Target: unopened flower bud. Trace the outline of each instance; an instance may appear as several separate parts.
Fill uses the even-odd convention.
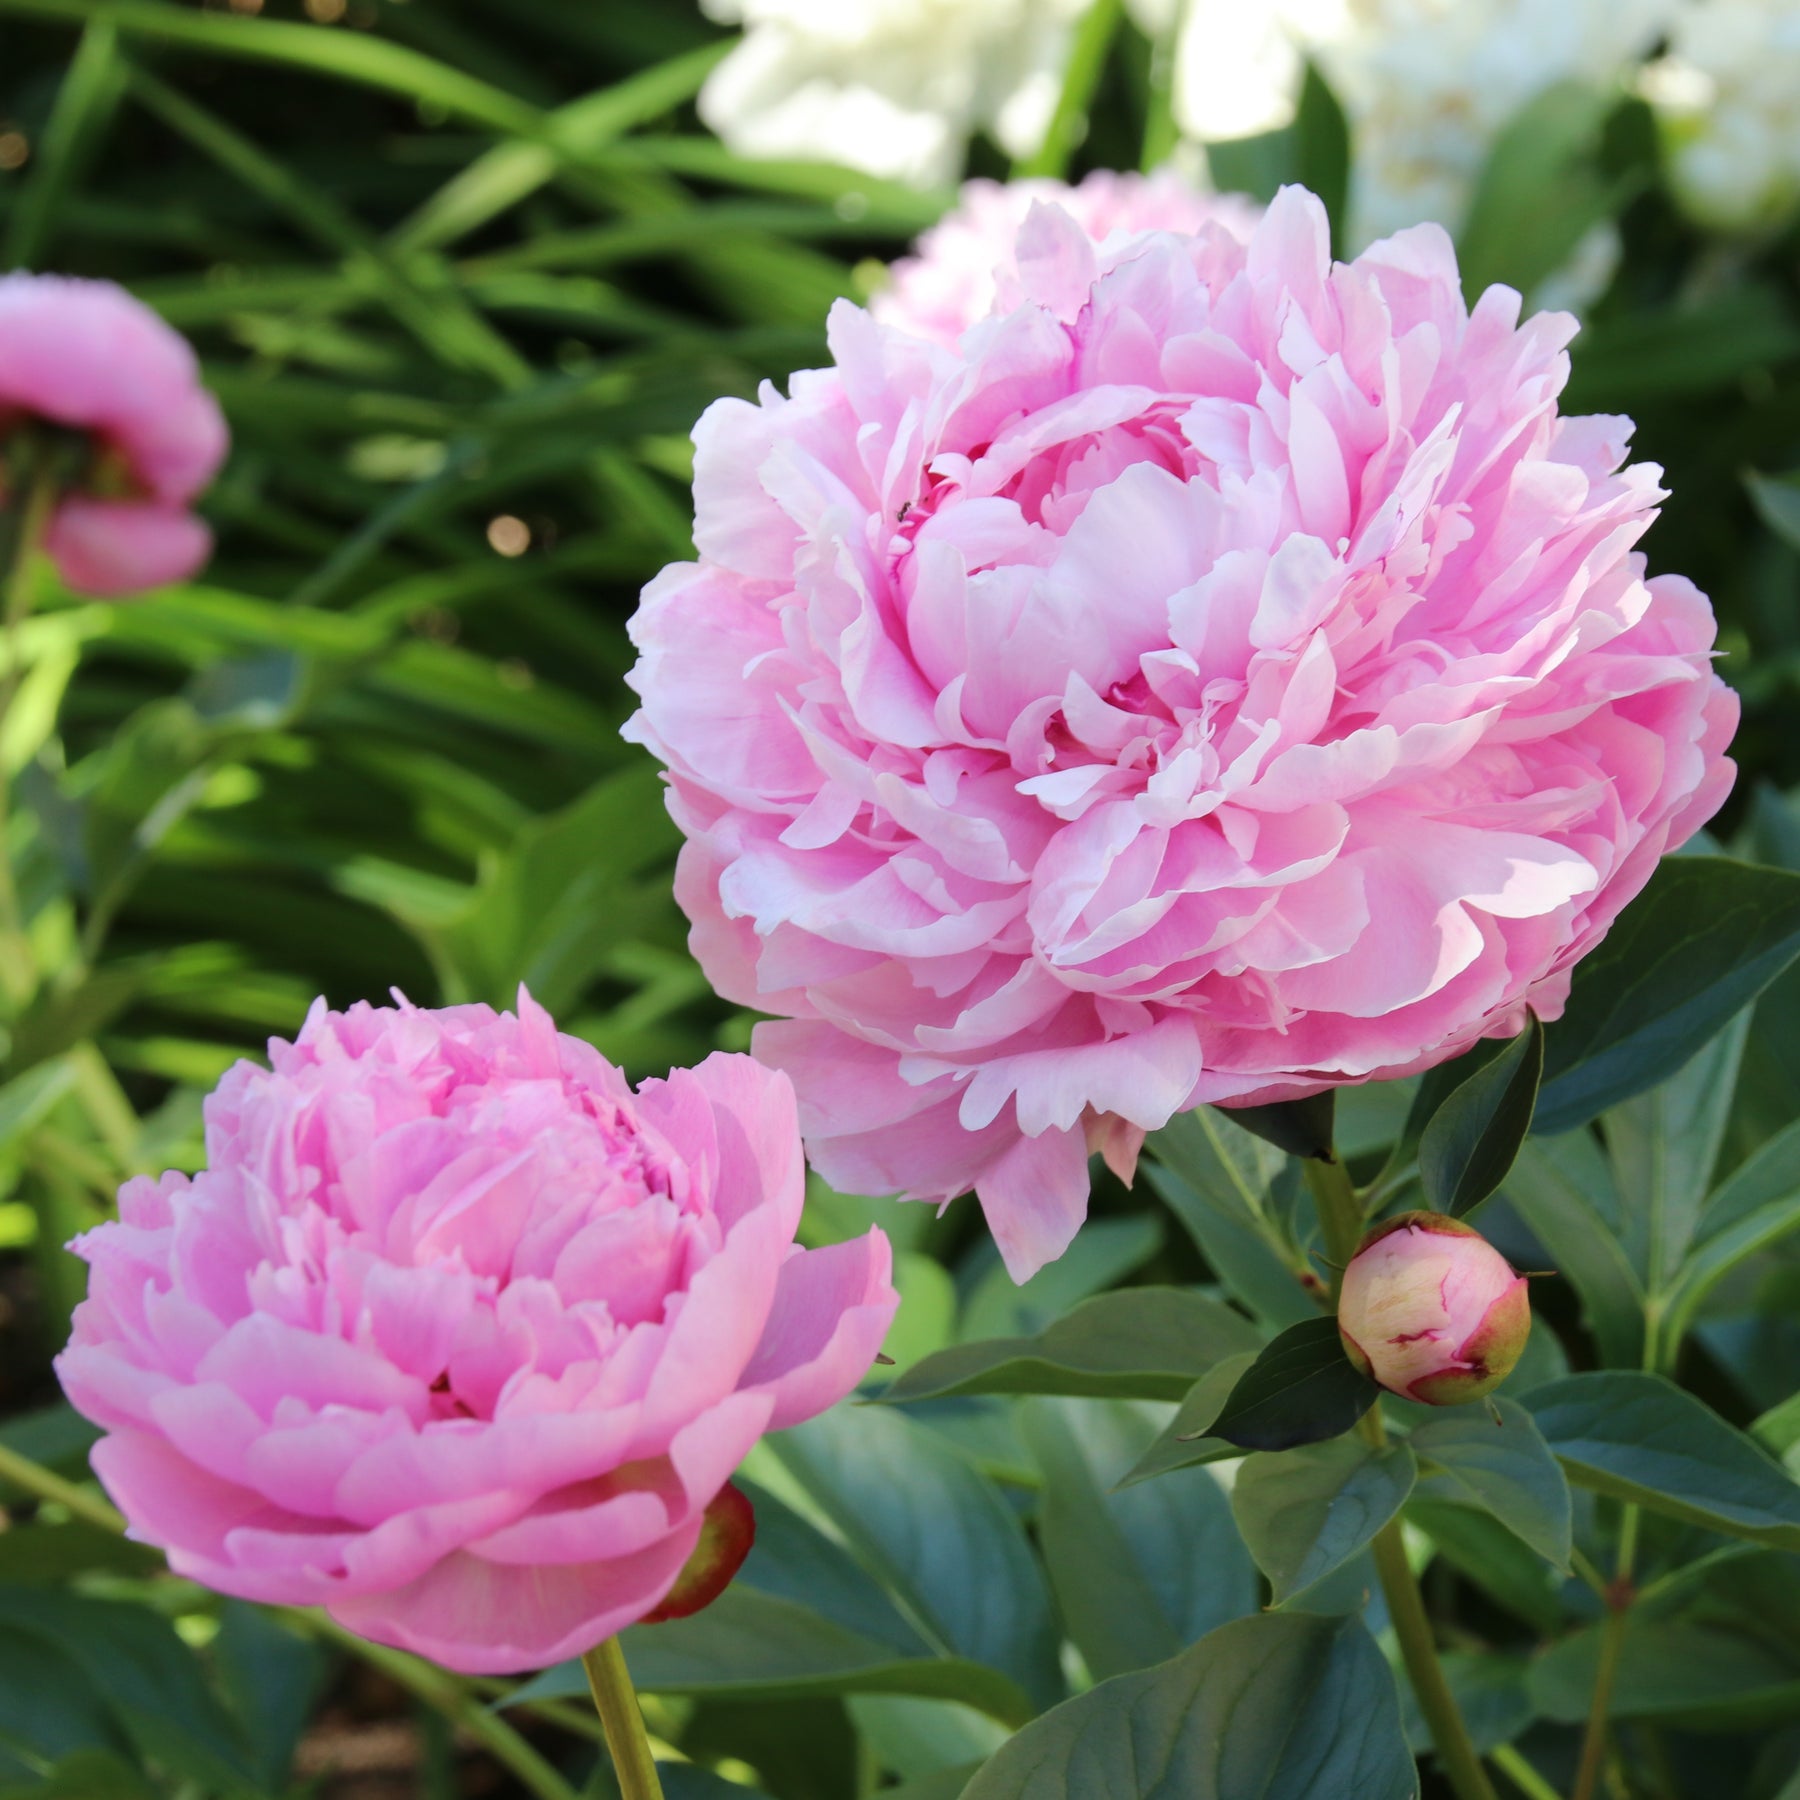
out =
[[[1526,1281],[1474,1229],[1442,1213],[1410,1212],[1383,1222],[1367,1235],[1345,1271],[1338,1313],[1340,1335],[1351,1361],[1381,1385],[1403,1397],[1438,1405],[1477,1400],[1498,1386],[1516,1365],[1527,1341],[1531,1320]]]

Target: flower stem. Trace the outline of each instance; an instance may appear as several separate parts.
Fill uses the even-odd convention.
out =
[[[1490,1752],[1491,1761],[1528,1800],[1561,1800],[1557,1792],[1529,1761],[1511,1745],[1499,1745]]]
[[[1374,1538],[1373,1555],[1408,1676],[1430,1730],[1441,1767],[1459,1800],[1497,1800],[1439,1663],[1433,1630],[1420,1587],[1407,1559],[1400,1523],[1395,1519]],[[1366,1214],[1342,1160],[1334,1153],[1328,1159],[1308,1158],[1302,1167],[1314,1198],[1330,1263],[1331,1294],[1335,1302],[1346,1268],[1361,1241]],[[1386,1443],[1386,1431],[1377,1405],[1365,1415],[1360,1429],[1371,1445]]]
[[[582,1658],[619,1782],[623,1800],[664,1800],[642,1715],[619,1642],[616,1637],[607,1639]]]
[[[1572,1800],[1594,1800],[1603,1770],[1608,1740],[1608,1719],[1628,1618],[1636,1594],[1632,1579],[1641,1514],[1635,1505],[1627,1504],[1623,1510],[1614,1579],[1605,1591],[1606,1615],[1603,1623],[1593,1691]]]
[[[1401,1528],[1396,1520],[1385,1527],[1374,1539],[1373,1556],[1411,1685],[1428,1724],[1442,1770],[1459,1800],[1495,1800],[1494,1791],[1483,1769],[1439,1662],[1432,1629],[1419,1586],[1406,1557]]]
[[[56,459],[28,441],[14,455],[6,504],[0,511],[0,646],[4,652],[5,671],[0,672],[0,758],[4,756],[5,726],[22,677],[20,628],[30,610],[35,559],[48,531],[58,491]],[[0,971],[16,1002],[28,997],[31,985],[30,962],[8,843],[11,770],[0,760]]]
[[[1360,1243],[1366,1214],[1343,1163],[1334,1152],[1329,1159],[1309,1158],[1303,1162],[1304,1176],[1312,1193],[1325,1240],[1326,1256],[1330,1264],[1329,1279],[1331,1298],[1335,1302],[1342,1284],[1343,1274]]]

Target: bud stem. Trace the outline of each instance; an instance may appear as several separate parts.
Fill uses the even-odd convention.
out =
[[[583,1657],[583,1664],[619,1782],[622,1800],[664,1800],[641,1711],[618,1638],[609,1638]]]
[[[1496,1800],[1438,1659],[1433,1631],[1420,1587],[1407,1559],[1401,1527],[1397,1520],[1385,1527],[1374,1539],[1373,1555],[1410,1682],[1430,1730],[1442,1770],[1459,1800]],[[1343,1163],[1334,1151],[1328,1159],[1308,1158],[1302,1166],[1313,1196],[1325,1242],[1334,1306],[1342,1286],[1343,1272],[1359,1249],[1367,1214]],[[1359,1428],[1371,1444],[1385,1444],[1386,1433],[1378,1405],[1366,1413]]]

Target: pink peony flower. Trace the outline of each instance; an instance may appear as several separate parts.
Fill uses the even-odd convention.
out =
[[[978,179],[964,184],[960,204],[918,239],[918,254],[893,264],[890,285],[873,298],[869,311],[879,321],[953,347],[964,330],[996,309],[1012,311],[1023,298],[1022,276],[1014,259],[1019,233],[1035,204],[1058,205],[1095,241],[1097,266],[1105,270],[1128,258],[1148,231],[1194,233],[1213,222],[1247,240],[1263,210],[1245,196],[1206,194],[1167,167],[1151,175],[1096,170],[1075,186],[1051,179],[1024,179],[1007,183]]]
[[[53,517],[47,547],[65,584],[79,592],[108,597],[130,594],[190,577],[210,555],[211,532],[187,507],[217,471],[227,448],[227,430],[216,403],[200,382],[189,344],[146,306],[112,283],[15,272],[0,278],[0,445],[16,426],[33,418],[89,434],[88,465]]]
[[[1526,1281],[1472,1227],[1440,1213],[1410,1212],[1383,1222],[1368,1234],[1345,1270],[1338,1312],[1339,1334],[1352,1361],[1382,1386],[1399,1395],[1431,1404],[1453,1404],[1479,1399],[1499,1385],[1517,1364],[1530,1333],[1531,1313]]]
[[[830,324],[836,366],[710,409],[696,430],[697,562],[668,568],[648,587],[633,626],[641,709],[627,730],[670,766],[670,808],[687,837],[676,880],[697,955],[721,993],[782,1020],[757,1027],[755,1053],[794,1076],[814,1167],[841,1188],[942,1201],[973,1186],[1015,1277],[1061,1253],[1085,1214],[1089,1148],[1129,1175],[1144,1133],[1199,1102],[1265,1103],[1419,1069],[1563,1008],[1571,966],[1729,789],[1736,702],[1709,669],[1715,625],[1705,598],[1679,576],[1649,580],[1634,549],[1661,499],[1654,467],[1623,466],[1629,421],[1557,416],[1571,318],[1518,319],[1518,296],[1496,287],[1468,312],[1448,237],[1419,226],[1334,267],[1319,202],[1290,188],[1243,244],[1224,227],[1145,237],[1110,271],[1065,211],[1035,208],[1017,242],[1024,302],[943,349],[839,304]]]
[[[109,1433],[92,1453],[95,1469],[139,1538],[166,1548],[172,1568],[219,1590],[260,1601],[324,1605],[345,1627],[468,1672],[519,1671],[582,1652],[659,1607],[699,1542],[707,1509],[760,1435],[815,1415],[852,1390],[875,1356],[897,1303],[883,1234],[811,1252],[794,1248],[805,1177],[790,1084],[745,1056],[720,1055],[632,1091],[621,1074],[521,993],[517,1018],[482,1007],[312,1010],[295,1044],[271,1043],[272,1072],[240,1061],[206,1104],[207,1171],[127,1183],[119,1218],[76,1241],[91,1283],[57,1370],[72,1402]],[[716,1529],[748,1544],[728,1505]]]

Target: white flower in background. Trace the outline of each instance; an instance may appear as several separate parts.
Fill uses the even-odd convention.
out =
[[[1355,151],[1353,236],[1357,246],[1422,220],[1434,219],[1454,231],[1462,225],[1479,175],[1499,135],[1521,109],[1553,86],[1570,81],[1618,89],[1668,28],[1679,0],[1350,0],[1355,23],[1347,34],[1315,46],[1315,54],[1350,120]]]
[[[1667,147],[1671,185],[1679,202],[1698,222],[1725,231],[1757,230],[1781,224],[1800,204],[1800,0],[1690,0],[1675,23],[1667,55],[1645,70],[1639,89],[1660,115]]]
[[[735,151],[749,157],[819,159],[920,186],[950,184],[961,174],[968,138],[985,130],[1013,157],[1038,149],[1059,98],[1073,27],[1090,0],[701,0],[710,17],[745,26],[745,36],[710,76],[699,99],[701,118]]]

